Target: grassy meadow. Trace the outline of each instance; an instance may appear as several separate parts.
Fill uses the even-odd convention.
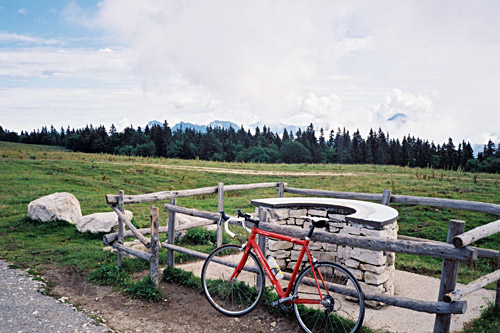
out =
[[[354,192],[381,193],[386,188],[395,194],[459,199],[500,204],[500,174],[475,174],[453,171],[368,165],[334,165],[328,164],[304,165],[231,163],[183,160],[75,153],[56,147],[0,142],[0,257],[20,267],[28,268],[41,273],[45,267],[62,264],[85,274],[101,265],[113,263],[116,256],[102,251],[102,235],[79,234],[75,227],[64,222],[38,223],[26,218],[28,203],[42,196],[57,192],[71,192],[80,202],[83,215],[111,211],[105,200],[105,195],[124,190],[126,194],[140,194],[160,191],[189,189],[216,185],[219,181],[228,184],[236,184],[285,181],[292,187]],[[466,230],[497,220],[493,215],[437,208],[408,206],[390,204],[401,213],[398,221],[401,235],[445,241],[450,218],[466,221]],[[251,199],[278,196],[274,188],[225,193],[224,209],[231,213],[238,208],[252,212],[254,208],[250,203]],[[440,276],[442,260],[406,255],[397,255],[396,268],[436,277]],[[495,269],[496,261],[480,260],[474,263],[460,265],[459,282],[468,282]],[[214,194],[196,197],[178,199],[178,205],[216,212],[218,200]],[[144,227],[149,225],[149,204],[125,206],[134,213],[134,222]],[[500,239],[497,234],[472,245],[498,250]],[[206,168],[266,171],[270,174],[234,174],[222,172],[211,172]],[[165,226],[167,214],[161,213],[160,224]],[[161,207],[164,203],[156,202],[156,206]]]

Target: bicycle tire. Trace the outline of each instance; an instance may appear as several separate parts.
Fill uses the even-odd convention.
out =
[[[323,297],[324,303],[315,305],[294,303],[293,308],[297,319],[301,327],[307,332],[321,333],[332,332],[356,332],[361,328],[364,317],[365,308],[364,301],[364,295],[358,282],[354,276],[347,270],[340,265],[330,262],[320,262],[315,265],[315,269],[320,271],[325,282],[329,283],[335,291],[330,291],[328,297],[324,286],[320,287]],[[320,298],[317,286],[314,279],[311,266],[307,266],[299,275],[294,286],[293,294],[299,300],[309,299],[310,300],[319,300]],[[346,286],[349,290],[350,295],[346,296],[336,291],[339,291],[346,290]],[[318,282],[321,286],[321,282],[318,276]]]
[[[237,278],[230,282],[228,281],[237,265],[241,260],[244,253],[238,245],[224,245],[214,250],[207,258],[202,269],[201,280],[203,291],[208,301],[215,309],[224,314],[230,316],[240,316],[248,313],[254,309],[261,299],[263,295],[265,286],[265,278],[263,270],[255,255],[251,251],[243,269]]]

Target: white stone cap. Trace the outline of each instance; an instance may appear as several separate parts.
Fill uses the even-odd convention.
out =
[[[365,201],[315,197],[290,197],[288,198],[277,198],[255,199],[250,202],[257,206],[276,209],[283,208],[290,208],[294,207],[298,208],[315,207],[341,209],[353,212],[346,215],[346,221],[373,226],[374,227],[381,227],[385,225],[394,223],[397,219],[399,214],[396,210],[388,206]]]

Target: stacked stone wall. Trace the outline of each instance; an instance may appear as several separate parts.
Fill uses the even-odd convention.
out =
[[[363,290],[389,294],[394,295],[395,254],[391,252],[385,252],[318,242],[311,242],[309,246],[312,254],[316,259],[334,262],[346,266],[362,285]],[[363,237],[372,237],[396,239],[398,228],[397,221],[379,228],[368,225],[346,221],[345,217],[353,212],[348,210],[319,207],[303,207],[274,209],[261,207],[265,212],[267,222],[309,230],[310,222],[306,221],[302,216],[328,217],[330,222],[327,228],[320,230],[330,233]],[[286,271],[292,271],[296,264],[302,246],[283,241],[267,239],[267,250],[276,260],[282,269]],[[307,264],[307,259],[303,259],[302,268]]]

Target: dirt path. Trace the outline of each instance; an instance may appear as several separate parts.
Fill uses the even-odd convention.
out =
[[[313,177],[322,176],[350,176],[369,175],[375,173],[363,173],[341,172],[323,172],[309,171],[305,172],[285,171],[254,170],[250,169],[232,169],[226,168],[206,167],[183,165],[156,164],[148,163],[124,162],[97,162],[101,163],[123,165],[131,165],[147,167],[153,167],[173,170],[192,171],[215,173],[217,173],[247,175],[273,176],[288,177],[298,177],[309,176]]]
[[[259,306],[250,314],[237,318],[233,318],[222,315],[212,308],[201,293],[197,290],[162,282],[160,287],[164,290],[167,300],[155,303],[128,298],[114,291],[109,286],[98,286],[88,283],[83,276],[73,271],[65,270],[61,266],[54,269],[48,270],[44,273],[44,278],[56,283],[51,292],[55,295],[68,297],[70,302],[89,315],[95,315],[102,319],[106,326],[117,332],[231,332],[300,332],[299,328],[295,321],[272,315]]]
[[[273,315],[259,305],[251,314],[236,318],[224,316],[211,307],[200,291],[164,282],[160,284],[167,297],[165,301],[154,303],[128,298],[106,286],[98,286],[88,283],[83,276],[73,271],[58,267],[47,271],[43,276],[56,284],[52,291],[57,296],[67,296],[70,302],[89,315],[95,315],[102,319],[106,326],[117,332],[227,332],[231,331],[250,332],[302,332],[295,320]],[[367,309],[364,323],[376,332],[433,332],[435,315],[416,312],[410,310],[389,306],[379,310]],[[439,279],[432,278],[407,272],[396,271],[396,294],[416,299],[433,301],[437,299],[437,292],[439,288]],[[466,297],[468,309],[464,315],[453,315],[452,324],[452,332],[459,332],[463,330],[464,324],[478,317],[483,307],[494,298],[494,291],[483,289]],[[200,263],[180,265],[182,269],[198,272]]]
[[[376,176],[381,174],[381,172],[341,172],[319,171],[277,171],[263,170],[241,169],[210,167],[183,165],[157,164],[151,163],[129,162],[119,162],[99,161],[95,163],[101,163],[123,165],[149,167],[159,168],[173,170],[186,170],[202,172],[216,173],[233,174],[246,175],[267,176],[290,177],[335,177],[344,176],[348,177],[365,176]],[[385,176],[399,176],[415,177],[414,173],[392,173],[384,172]],[[473,181],[477,175],[470,174],[466,175],[461,175],[460,178],[464,180]],[[497,182],[500,180],[493,178],[484,178],[482,177],[477,180],[484,181]],[[415,169],[415,172],[418,172],[422,169]]]

